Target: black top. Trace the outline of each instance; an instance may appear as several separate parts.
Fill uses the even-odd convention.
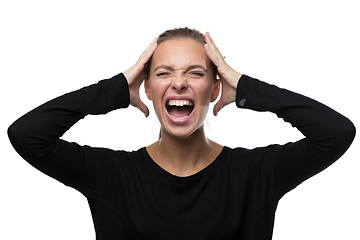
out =
[[[50,176],[80,191],[88,199],[98,240],[143,239],[190,239],[203,240],[216,239],[269,240],[272,236],[275,212],[279,199],[286,193],[308,178],[321,171],[340,157],[350,145],[355,135],[355,128],[351,121],[328,107],[314,100],[243,75],[237,85],[236,102],[237,107],[261,111],[271,111],[300,130],[307,137],[296,142],[283,145],[272,145],[251,150],[242,148],[233,149],[225,147],[217,158],[208,167],[193,175],[186,177],[180,177],[170,174],[155,163],[144,148],[131,152],[83,146],[65,141],[59,138],[74,124],[88,114],[103,114],[129,105],[129,92],[126,79],[122,73],[114,77],[64,95],[46,103],[28,113],[16,121],[9,127],[8,132],[11,142],[18,153],[33,166]]]

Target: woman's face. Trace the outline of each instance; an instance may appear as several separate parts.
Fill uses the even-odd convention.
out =
[[[206,116],[210,102],[215,101],[218,95],[219,84],[215,81],[210,62],[204,49],[204,45],[192,39],[184,38],[167,40],[159,44],[153,55],[148,77],[145,86],[146,93],[149,99],[153,101],[154,108],[163,130],[173,136],[184,138],[189,136],[202,126]]]

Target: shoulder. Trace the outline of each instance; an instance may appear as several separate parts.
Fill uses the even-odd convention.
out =
[[[235,168],[240,168],[238,167],[245,168],[254,169],[262,167],[266,167],[267,168],[272,167],[276,167],[279,158],[281,153],[284,146],[275,144],[261,147],[258,147],[251,149],[239,147],[233,148],[229,147],[225,147],[226,153],[225,155],[228,162]]]
[[[146,157],[145,151],[145,147],[139,148],[141,149],[131,151],[121,150],[116,150],[108,148],[97,147],[83,146],[82,149],[82,153],[85,159],[86,164],[90,164],[94,168],[109,168],[113,170],[120,168],[122,169],[131,167],[131,165],[137,164]]]
[[[272,144],[270,145],[253,148],[249,148],[237,147],[234,148],[226,146],[224,148],[229,156],[230,157],[235,157],[233,158],[242,157],[246,158],[249,157],[257,157],[266,156],[279,153],[286,145]]]
[[[279,157],[283,146],[279,145],[268,145],[268,146],[253,148],[255,149],[237,148],[227,148],[227,153],[226,155],[229,172],[237,179],[242,179],[250,182],[252,187],[257,186],[265,187],[266,188],[271,187],[271,189],[276,189],[279,181]]]

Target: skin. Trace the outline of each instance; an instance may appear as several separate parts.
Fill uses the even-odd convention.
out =
[[[153,101],[154,108],[163,129],[161,129],[163,136],[170,134],[179,138],[189,138],[194,132],[199,130],[202,126],[206,116],[210,102],[212,102],[217,98],[219,91],[219,86],[218,82],[214,81],[210,63],[205,52],[202,44],[191,39],[172,39],[164,42],[159,45],[153,55],[152,65],[150,69],[150,77],[146,80],[145,89],[146,93],[149,99]],[[169,97],[179,97],[183,99],[186,97],[193,99],[194,105],[194,113],[191,121],[185,124],[172,123],[167,116],[165,105],[166,101]]]
[[[205,38],[206,44],[204,45],[194,40],[186,38],[167,40],[158,45],[156,38],[143,53],[135,65],[123,72],[128,82],[130,95],[130,104],[139,109],[148,117],[149,109],[141,100],[139,96],[139,87],[145,81],[145,89],[147,96],[153,103],[154,108],[161,125],[161,139],[146,148],[147,152],[158,165],[173,175],[183,177],[195,174],[212,163],[224,147],[206,138],[203,124],[208,110],[209,104],[217,99],[221,83],[221,97],[215,105],[213,111],[215,116],[225,106],[235,101],[237,84],[241,74],[234,70],[225,62],[223,57],[207,32]],[[194,102],[193,114],[190,120],[182,124],[176,124],[169,120],[165,109],[166,99],[173,96],[182,97],[190,97]],[[152,55],[152,62],[150,70],[149,79],[145,79],[144,67]],[[219,81],[214,81],[210,64],[210,60],[217,66]]]

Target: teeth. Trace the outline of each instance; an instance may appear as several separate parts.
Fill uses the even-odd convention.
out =
[[[168,105],[171,106],[193,106],[193,103],[187,100],[169,100]]]
[[[171,114],[169,114],[170,116],[178,120],[181,120],[186,118],[189,116],[177,117],[176,117]]]

